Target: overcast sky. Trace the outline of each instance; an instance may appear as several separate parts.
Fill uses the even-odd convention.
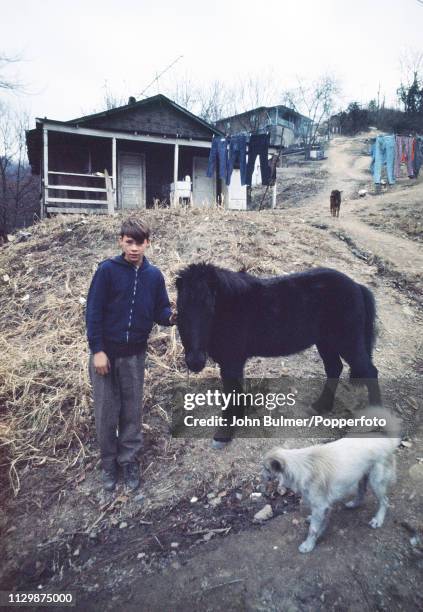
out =
[[[299,0],[292,2],[277,0],[207,0],[49,0],[2,0],[0,21],[0,51],[8,55],[20,54],[23,61],[8,68],[3,77],[17,76],[26,83],[27,95],[11,96],[1,92],[0,98],[29,109],[30,115],[65,120],[103,108],[105,82],[114,94],[139,96],[152,79],[178,57],[183,56],[172,69],[145,93],[151,95],[163,91],[178,79],[188,77],[198,85],[219,79],[228,83],[248,75],[271,74],[279,91],[295,84],[295,76],[313,77],[329,71],[340,79],[343,93],[340,105],[356,100],[363,102],[376,97],[379,83],[388,103],[395,103],[395,93],[400,81],[399,58],[404,49],[423,50],[423,7],[415,0]]]

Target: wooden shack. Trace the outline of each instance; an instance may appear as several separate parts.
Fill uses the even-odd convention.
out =
[[[283,105],[268,107],[258,107],[239,114],[221,119],[216,122],[216,127],[226,134],[231,135],[264,132],[270,132],[270,147],[289,147],[301,143],[303,133],[305,128],[310,123],[310,119],[302,115],[294,110]]]
[[[137,102],[132,97],[127,105],[67,121],[36,118],[36,128],[27,132],[28,157],[33,173],[40,176],[41,188],[41,210],[45,213],[111,213],[120,209],[150,208],[157,204],[164,206],[175,206],[181,201],[189,200],[192,206],[205,206],[215,203],[221,187],[216,177],[208,178],[206,174],[209,152],[213,135],[221,135],[220,131],[163,95],[160,94]]]

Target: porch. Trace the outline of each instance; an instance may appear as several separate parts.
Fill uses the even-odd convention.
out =
[[[205,206],[214,204],[220,192],[217,179],[205,176],[211,142],[199,140],[153,136],[66,125],[44,119],[42,127],[42,210],[46,213],[69,213],[110,214],[117,210],[150,208],[158,204],[162,206],[177,206],[184,196],[184,202],[189,201],[192,206]]]

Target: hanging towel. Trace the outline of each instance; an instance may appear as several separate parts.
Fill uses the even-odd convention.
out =
[[[398,136],[397,134],[395,145],[395,175],[398,179],[401,174],[401,163],[407,163],[407,173],[410,178],[414,176],[413,155],[413,146],[414,138],[406,136]]]

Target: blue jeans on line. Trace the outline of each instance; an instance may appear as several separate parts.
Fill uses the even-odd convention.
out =
[[[246,185],[246,170],[247,166],[246,161],[246,150],[247,140],[245,135],[240,135],[238,136],[232,136],[230,141],[229,150],[229,156],[226,183],[228,186],[230,183],[231,177],[234,166],[237,161],[239,161],[241,181],[241,185]]]
[[[228,162],[227,143],[226,138],[214,136],[212,142],[209,158],[207,172],[207,177],[213,177],[216,165],[216,161],[218,160],[218,177],[226,181],[227,177]]]
[[[386,163],[386,171],[389,184],[391,185],[395,183],[394,163],[395,161],[395,150],[396,144],[395,135],[388,135],[384,136],[378,136],[375,143],[374,154],[373,174],[374,184],[380,184],[381,178],[382,166]]]

